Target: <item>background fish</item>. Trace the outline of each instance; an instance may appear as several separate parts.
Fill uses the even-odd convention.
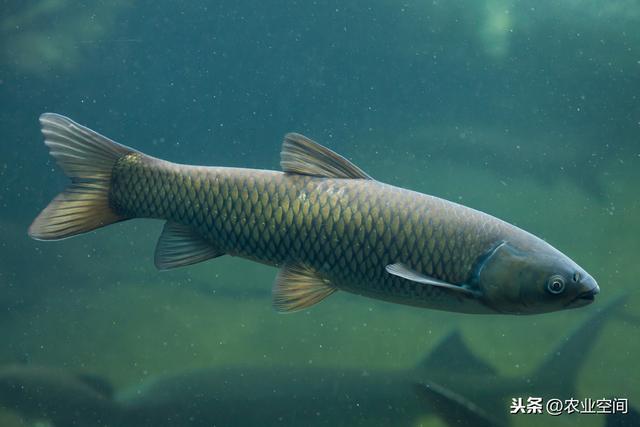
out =
[[[578,396],[577,385],[587,357],[600,336],[607,321],[612,318],[622,319],[627,313],[623,311],[628,295],[619,295],[609,301],[572,330],[553,347],[548,350],[544,359],[531,371],[523,375],[513,376],[500,375],[494,366],[474,355],[464,343],[461,336],[455,332],[446,337],[439,345],[419,366],[422,371],[418,376],[426,379],[419,384],[418,390],[424,394],[432,401],[443,402],[433,406],[440,417],[449,421],[451,426],[471,408],[480,408],[492,415],[497,422],[504,425],[514,420],[507,411],[512,397],[525,396],[534,396],[565,399]],[[455,412],[456,407],[460,413]]]
[[[509,425],[514,418],[508,415],[510,398],[525,394],[561,398],[575,397],[580,373],[606,322],[619,312],[626,297],[621,296],[609,302],[572,331],[548,352],[550,356],[524,378],[500,375],[494,366],[473,353],[457,330],[445,336],[417,366],[411,369],[365,370],[298,365],[258,367],[238,366],[221,366],[190,370],[152,378],[114,393],[106,380],[68,370],[34,366],[14,366],[0,369],[0,404],[28,418],[48,419],[56,426],[94,427],[99,425],[125,427],[193,427],[219,425],[304,425],[309,426],[412,425],[424,415],[435,414],[451,426],[489,427]]]
[[[97,376],[85,373],[76,373],[69,370],[50,367],[26,365],[12,365],[0,368],[0,407],[9,409],[18,414],[25,420],[38,421],[47,420],[57,427],[71,426],[86,427],[103,425],[116,427],[120,418],[120,407],[113,399],[113,390],[108,382]]]
[[[338,0],[282,3],[231,0],[182,2],[132,1],[86,2],[35,0],[3,3],[0,30],[0,132],[4,138],[0,146],[0,367],[24,359],[41,366],[68,366],[103,375],[119,389],[162,375],[207,367],[265,368],[275,365],[375,371],[409,368],[455,327],[480,358],[491,363],[502,377],[526,377],[560,338],[620,291],[635,291],[640,269],[640,197],[638,54],[640,43],[640,2],[614,0],[525,2],[512,0],[426,2],[422,0],[361,2]],[[165,221],[144,219],[126,221],[57,243],[32,240],[26,231],[36,215],[69,183],[44,146],[36,118],[46,110],[62,113],[142,152],[178,163],[279,170],[280,142],[288,130],[308,135],[355,163],[377,180],[482,210],[543,238],[585,268],[606,292],[588,307],[536,316],[479,316],[410,307],[341,291],[296,315],[284,316],[272,310],[270,295],[277,268],[231,255],[166,272],[154,268],[153,251]],[[580,371],[578,397],[628,397],[631,404],[640,403],[640,343],[637,324],[630,315],[627,320],[608,323],[597,346],[587,355],[567,356],[585,364]],[[601,427],[603,416],[544,418],[544,424]],[[0,408],[0,427],[26,427],[17,417]],[[517,427],[534,427],[541,423],[538,417],[523,416],[514,421]],[[442,421],[430,415],[415,423],[423,427],[442,427]],[[634,293],[627,313],[640,313],[640,294]],[[454,392],[472,399],[465,387]]]
[[[593,301],[600,289],[594,279],[577,264],[544,241],[516,227],[481,212],[445,200],[380,183],[337,154],[297,133],[286,135],[280,159],[284,173],[274,171],[180,165],[153,158],[116,143],[60,115],[48,113],[40,116],[46,143],[62,169],[72,180],[72,185],[54,199],[32,224],[28,234],[40,240],[62,239],[129,218],[158,218],[168,220],[157,245],[155,260],[160,269],[170,269],[230,254],[281,267],[273,289],[274,305],[279,311],[292,311],[309,307],[340,289],[393,302],[457,312],[530,314],[583,306]]]

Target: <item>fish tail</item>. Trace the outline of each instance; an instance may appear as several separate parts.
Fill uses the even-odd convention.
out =
[[[71,183],[64,192],[58,194],[38,216],[30,226],[28,233],[31,237],[41,240],[53,240],[62,239],[93,230],[128,218],[119,215],[110,205],[109,198],[112,171],[116,162],[123,156],[136,151],[115,142],[63,116],[51,112],[40,115],[40,121],[45,139],[45,145],[49,147],[51,155],[67,176],[71,178]]]
[[[594,314],[578,326],[551,351],[547,357],[532,374],[531,382],[534,388],[551,392],[556,396],[575,396],[577,384],[582,367],[583,368],[588,355],[592,350],[602,331],[607,320],[624,305],[627,298],[625,293],[612,299],[605,305],[598,308]]]

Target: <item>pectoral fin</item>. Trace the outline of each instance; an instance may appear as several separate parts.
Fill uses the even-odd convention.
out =
[[[330,282],[322,278],[314,271],[306,267],[294,265],[292,266],[286,266],[281,269],[276,279],[272,292],[274,308],[279,312],[292,312],[305,309],[321,301],[333,293],[337,290]]]
[[[165,270],[189,265],[208,260],[225,254],[219,250],[196,233],[195,233],[191,227],[167,221],[156,246],[155,257],[155,264],[158,269]]]
[[[481,296],[479,291],[471,289],[465,285],[456,285],[436,279],[413,270],[404,264],[400,263],[386,265],[386,271],[390,274],[418,283],[438,287],[455,291],[470,297],[477,297]]]

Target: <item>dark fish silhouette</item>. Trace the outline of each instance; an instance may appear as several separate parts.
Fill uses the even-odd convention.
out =
[[[50,422],[56,427],[76,426],[81,427],[108,425],[115,427],[120,419],[120,405],[113,400],[113,391],[109,383],[101,378],[90,374],[79,374],[66,369],[26,365],[13,365],[0,368],[0,408],[5,408],[17,413],[27,420],[45,420]]]
[[[608,304],[580,325],[549,352],[548,358],[529,375],[521,377],[506,377],[498,375],[495,369],[470,351],[457,331],[445,337],[417,367],[409,370],[369,371],[354,369],[333,369],[304,366],[258,367],[226,366],[190,371],[151,379],[117,394],[116,400],[108,401],[109,389],[104,382],[67,372],[65,376],[58,370],[33,367],[6,368],[0,372],[0,405],[30,416],[35,413],[49,419],[58,427],[69,425],[80,427],[96,426],[141,427],[192,427],[218,425],[260,425],[265,426],[304,425],[308,426],[407,425],[429,413],[436,414],[452,426],[503,426],[509,424],[509,398],[526,394],[564,398],[575,396],[575,385],[585,357],[595,342],[606,319],[624,301],[619,297]],[[38,391],[15,394],[16,389]]]

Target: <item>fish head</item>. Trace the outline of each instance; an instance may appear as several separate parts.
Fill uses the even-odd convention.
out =
[[[599,292],[599,287],[591,275],[562,253],[541,240],[538,244],[518,247],[508,242],[502,242],[486,257],[478,271],[476,281],[482,295],[483,303],[498,312],[513,314],[534,314],[581,307],[592,303]]]

